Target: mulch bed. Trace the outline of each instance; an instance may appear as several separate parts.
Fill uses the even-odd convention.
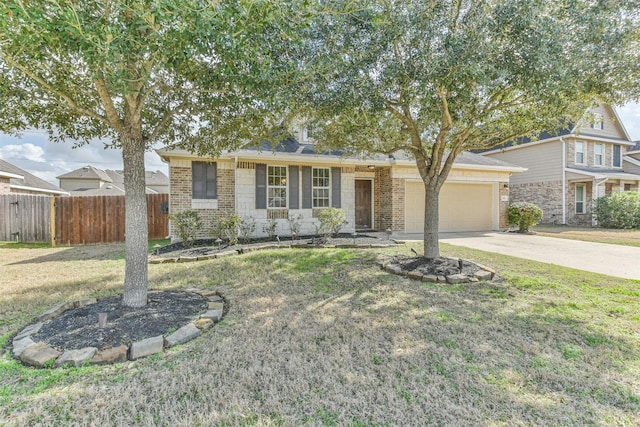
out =
[[[39,332],[31,337],[35,341],[42,341],[61,350],[81,349],[87,347],[94,347],[100,350],[126,345],[147,338],[166,334],[169,331],[178,329],[193,320],[207,308],[207,300],[198,294],[187,292],[149,292],[148,297],[148,304],[141,308],[126,308],[121,305],[121,296],[107,297],[84,307],[68,310],[59,316],[43,325]],[[98,313],[107,313],[108,319],[105,329],[98,328]]]
[[[471,276],[482,268],[475,263],[465,260],[459,260],[441,257],[429,259],[421,256],[411,257],[405,257],[395,256],[392,262],[406,272],[414,271],[416,270],[425,275],[446,276],[457,274],[463,274]]]

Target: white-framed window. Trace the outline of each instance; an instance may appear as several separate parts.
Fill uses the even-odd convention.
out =
[[[313,208],[322,208],[330,206],[330,168],[312,168],[312,192]]]
[[[575,144],[575,163],[578,164],[583,164],[585,163],[584,148],[584,142],[582,141],[576,141]]]
[[[583,184],[576,184],[575,191],[575,210],[577,214],[581,214],[585,213],[585,206],[586,186]]]
[[[287,208],[287,166],[267,166],[267,208]]]
[[[591,124],[591,128],[597,130],[603,130],[604,128],[604,118],[602,115],[598,114],[596,115],[595,115],[593,123]]]
[[[304,127],[302,131],[302,142],[308,142],[312,139],[312,135],[310,130],[306,127]]]
[[[604,163],[604,153],[603,144],[597,142],[594,146],[594,164],[598,166],[602,166]]]

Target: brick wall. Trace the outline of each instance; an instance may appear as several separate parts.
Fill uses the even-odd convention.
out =
[[[392,190],[391,168],[376,168],[374,182],[374,229],[381,231],[392,228],[393,206],[393,201],[391,196]]]
[[[509,189],[510,203],[519,202],[527,202],[535,204],[543,210],[543,216],[541,223],[549,224],[553,223],[560,224],[562,221],[562,181],[551,181],[549,182],[544,182],[521,184],[511,184]],[[502,216],[501,218],[501,227],[502,225]]]
[[[405,179],[393,178],[391,183],[392,215],[392,231],[405,231]]]
[[[221,218],[233,214],[235,209],[235,197],[234,193],[235,183],[234,170],[230,169],[221,168],[219,164],[217,171],[217,190],[218,196],[216,209],[192,209],[192,169],[189,167],[184,167],[170,166],[170,183],[171,187],[170,204],[170,213],[173,214],[187,210],[193,210],[199,214],[203,221],[204,225],[198,236],[203,238],[210,237],[209,231],[214,228],[217,221]]]

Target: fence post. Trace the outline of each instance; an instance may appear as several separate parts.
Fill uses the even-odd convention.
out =
[[[51,196],[50,199],[50,226],[51,242],[51,246],[54,247],[55,245],[56,220],[55,215],[55,196]]]

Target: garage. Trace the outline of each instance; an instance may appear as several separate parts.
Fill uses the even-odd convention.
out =
[[[440,192],[439,215],[439,231],[444,232],[473,231],[493,230],[493,207],[494,203],[493,184],[481,183],[445,183]],[[407,181],[405,189],[405,232],[410,233],[423,233],[424,205],[424,186],[422,182],[411,182]]]

